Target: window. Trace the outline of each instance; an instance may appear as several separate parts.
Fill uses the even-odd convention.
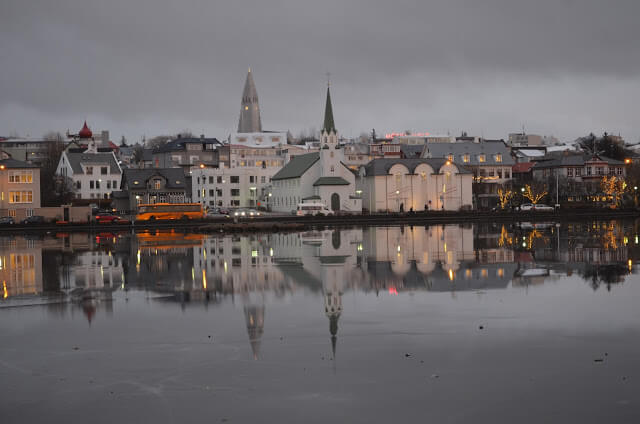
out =
[[[108,171],[108,167],[103,167],[105,166],[101,167],[101,175],[107,175]]]
[[[208,179],[209,184],[213,184],[214,182],[214,178],[213,176],[209,176],[209,181]]]
[[[502,169],[497,169],[497,175],[499,179],[502,179],[503,175]]]
[[[221,197],[222,197],[223,193],[222,194],[222,189],[216,189],[216,196]]]
[[[504,172],[504,178],[507,179],[511,178],[511,171],[506,169]]]
[[[261,176],[260,178],[260,182],[263,183],[267,182],[266,181],[266,177],[265,176]]]
[[[221,176],[217,176],[217,183],[220,184],[222,183],[222,178]]]
[[[239,182],[239,176],[231,176],[230,178],[230,182],[236,184],[240,183]]]
[[[449,154],[447,157],[448,161],[449,161],[453,162],[454,158],[454,155],[453,154]]]
[[[488,173],[490,177],[494,177],[495,175],[494,169],[492,168],[488,170]]]
[[[623,169],[622,167],[618,167],[617,170],[618,175],[622,175],[623,173]]]
[[[333,173],[335,170],[333,164],[330,169],[330,173],[331,171]]]
[[[32,183],[33,181],[32,171],[24,171],[20,170],[22,171],[10,171],[9,174],[9,183]]]
[[[330,157],[333,158],[334,157],[334,153],[332,150],[330,153]]]
[[[592,168],[589,166],[586,167],[587,175],[587,176],[591,176],[592,174]]]
[[[567,176],[569,177],[573,177],[573,168],[567,168]]]
[[[115,190],[117,188],[117,184],[116,180],[112,180],[112,186]]]
[[[100,180],[99,180],[95,182],[96,188],[96,189],[100,189]]]
[[[89,183],[90,185],[90,189],[94,189],[94,181],[92,180],[91,179]]]
[[[598,176],[599,174],[599,176],[604,174],[604,168],[602,167],[596,167],[596,172]]]
[[[238,189],[232,189],[230,190],[231,196],[236,197],[240,196],[240,190]]]
[[[209,190],[209,195],[210,197],[214,197],[214,190],[212,189]]]
[[[10,191],[9,194],[9,203],[32,203],[33,201],[33,192],[31,191]]]
[[[465,154],[464,156],[463,154],[463,161],[464,163],[468,163],[470,161],[470,157],[469,154]]]
[[[576,177],[580,177],[582,174],[582,168],[575,168],[575,175]]]
[[[88,166],[86,167],[85,168],[85,173],[88,175],[93,175],[93,168],[94,167]]]
[[[81,183],[82,182],[78,181],[76,183],[76,189],[80,190],[81,188]]]
[[[107,180],[107,189],[111,189],[111,181]]]
[[[486,158],[484,154],[478,156],[478,160],[480,163],[484,163],[486,160]]]
[[[502,155],[500,154],[496,154],[495,157],[495,162],[499,162],[498,163],[502,162]]]
[[[249,182],[252,183],[254,183],[254,176],[250,176],[249,178]]]

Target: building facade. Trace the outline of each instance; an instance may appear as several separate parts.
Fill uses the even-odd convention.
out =
[[[70,178],[72,182],[76,199],[109,199],[112,191],[117,190],[120,186],[122,174],[122,170],[119,165],[114,152],[98,152],[91,146],[84,152],[76,152],[66,151],[62,153],[56,172],[57,175]]]
[[[154,168],[150,169],[124,169],[121,184],[120,191],[112,193],[114,200],[113,205],[120,213],[135,213],[138,204],[169,203],[184,203],[188,201],[191,189],[188,185],[184,174],[182,170],[178,168]]]
[[[247,207],[269,207],[269,196],[272,176],[280,169],[273,167],[240,166],[232,168],[221,167],[217,168],[195,167],[191,170],[192,186],[192,201],[201,203],[205,208],[222,207],[228,208]]]
[[[23,219],[28,216],[34,215],[35,210],[40,208],[41,204],[40,181],[40,169],[35,165],[13,159],[6,152],[0,151],[0,215],[14,217],[15,221]]]
[[[471,172],[458,165],[447,160],[439,159],[375,159],[361,169],[357,182],[358,191],[362,193],[362,207],[372,212],[402,212],[432,210],[459,210],[464,208],[472,209],[472,176]]]

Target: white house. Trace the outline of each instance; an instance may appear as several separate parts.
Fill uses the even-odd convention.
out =
[[[95,143],[92,139],[88,148],[85,152],[78,152],[66,151],[62,153],[56,172],[57,175],[71,178],[77,199],[109,199],[112,191],[119,190],[121,180],[122,172],[115,155],[113,151],[107,152],[98,152]]]
[[[330,94],[328,86],[326,101],[324,123],[321,133],[320,142],[321,147],[319,152],[300,155],[292,158],[289,163],[272,177],[272,193],[271,206],[272,210],[282,212],[289,212],[297,208],[297,204],[304,201],[322,203],[332,210],[338,212],[361,212],[362,204],[360,196],[356,195],[355,175],[344,163],[344,155],[343,150],[338,144],[338,136],[334,123]]]
[[[375,159],[361,169],[358,181],[358,191],[362,193],[362,206],[372,212],[387,211],[401,212],[431,210],[455,210],[472,207],[472,192],[473,174],[465,168],[445,159]]]

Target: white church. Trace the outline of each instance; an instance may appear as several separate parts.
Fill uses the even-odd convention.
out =
[[[329,209],[335,212],[352,213],[360,213],[362,209],[362,197],[356,194],[356,176],[344,163],[344,151],[338,143],[338,134],[334,123],[329,86],[327,91],[324,122],[320,138],[321,147],[319,152],[304,154],[295,157],[285,166],[272,177],[272,196],[270,200],[271,210],[279,212],[290,212],[296,210],[299,203],[306,202],[322,203]]]

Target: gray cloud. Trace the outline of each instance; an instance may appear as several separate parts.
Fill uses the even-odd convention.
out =
[[[38,135],[48,129],[76,129],[86,117],[96,129],[109,128],[115,138],[124,133],[129,139],[187,128],[222,138],[237,126],[240,98],[247,66],[252,66],[260,98],[265,128],[298,130],[320,125],[326,72],[331,70],[337,125],[346,136],[376,128],[379,133],[409,129],[437,132],[465,130],[491,137],[503,137],[525,124],[527,131],[573,138],[589,131],[618,131],[634,142],[640,134],[635,109],[640,88],[640,42],[634,22],[640,14],[640,3],[633,0],[518,1],[510,0],[364,1],[252,1],[236,0],[232,2],[135,0],[91,1],[5,0],[0,6],[0,134],[16,131]]]

